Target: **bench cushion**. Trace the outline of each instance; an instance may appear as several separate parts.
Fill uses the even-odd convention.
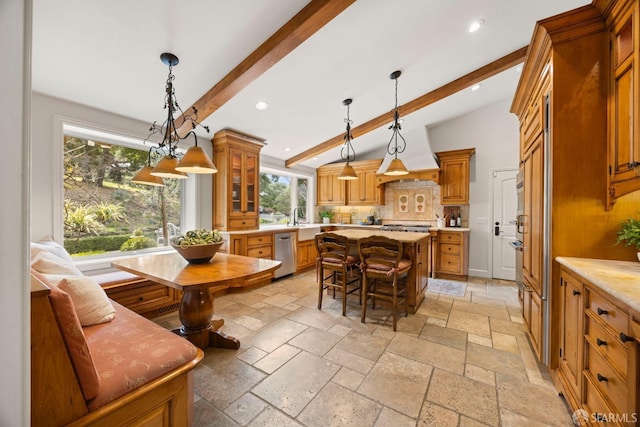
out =
[[[198,349],[185,339],[167,330],[112,301],[116,314],[114,320],[109,323],[85,327],[84,332],[100,381],[100,389],[97,396],[88,403],[89,410],[93,411],[115,399],[165,374],[196,357]]]

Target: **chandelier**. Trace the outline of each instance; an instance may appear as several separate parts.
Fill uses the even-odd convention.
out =
[[[341,150],[341,158],[347,162],[337,179],[342,180],[357,180],[357,174],[349,162],[355,161],[355,152],[351,143],[352,136],[351,133],[351,126],[352,122],[349,116],[349,107],[353,100],[349,98],[344,100],[342,103],[347,107],[347,116],[344,120],[346,123],[346,131],[344,137],[345,142]]]
[[[197,110],[193,107],[192,115],[185,115],[177,101],[173,84],[175,77],[172,73],[172,67],[178,64],[179,60],[176,56],[170,53],[163,53],[160,57],[162,62],[169,67],[169,72],[165,86],[165,103],[164,107],[167,111],[167,118],[160,126],[155,121],[149,129],[150,133],[145,141],[149,140],[153,135],[161,134],[164,139],[156,146],[152,146],[149,151],[147,164],[132,178],[132,182],[140,184],[159,186],[164,186],[163,178],[171,178],[182,179],[187,178],[187,173],[204,174],[212,174],[217,172],[216,167],[203,149],[199,147],[197,137],[194,130],[199,125],[209,133],[209,128],[197,122]],[[177,149],[178,143],[185,140],[193,135],[194,143],[180,159]],[[192,129],[182,138],[178,133],[178,129],[187,122],[191,122]],[[174,116],[178,112],[183,119],[180,125],[176,124]],[[151,166],[152,158],[161,157],[155,167]]]
[[[401,71],[395,71],[389,75],[391,79],[395,80],[395,96],[394,119],[394,123],[388,128],[393,130],[392,135],[387,147],[387,153],[395,157],[390,163],[387,169],[384,173],[384,175],[391,175],[395,176],[408,174],[409,172],[403,163],[398,157],[398,154],[404,152],[406,145],[406,140],[400,133],[401,127],[399,122],[398,101],[397,93],[398,83],[398,79],[401,74]],[[400,142],[398,139],[399,136]]]

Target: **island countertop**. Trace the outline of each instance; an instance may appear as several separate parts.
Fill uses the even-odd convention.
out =
[[[430,238],[430,234],[427,232],[414,232],[392,231],[375,231],[367,229],[340,229],[332,231],[333,233],[346,237],[350,240],[357,240],[375,235],[382,236],[397,240],[403,243],[414,243],[426,238]]]
[[[640,312],[640,263],[636,262],[568,257],[557,257],[556,261],[626,304],[635,310]]]

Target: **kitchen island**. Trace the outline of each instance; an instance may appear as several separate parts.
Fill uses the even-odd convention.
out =
[[[413,314],[415,313],[424,299],[424,291],[426,290],[428,278],[430,273],[430,234],[417,232],[412,233],[389,231],[376,231],[368,229],[340,229],[332,231],[335,234],[346,237],[355,245],[359,239],[378,235],[398,240],[403,243],[404,258],[411,260],[412,264],[411,268],[408,274],[407,299],[408,311]]]

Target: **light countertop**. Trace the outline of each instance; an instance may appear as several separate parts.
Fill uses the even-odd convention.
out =
[[[556,261],[584,278],[621,301],[627,304],[636,311],[640,312],[640,262],[565,257],[557,257]]]
[[[331,223],[327,224],[323,223],[306,223],[299,226],[288,225],[284,224],[262,226],[258,229],[253,230],[231,231],[221,231],[221,233],[231,234],[250,234],[276,232],[284,232],[289,231],[293,232],[299,229],[307,228],[316,226],[321,227],[334,226],[332,227],[370,230],[379,230],[382,225],[375,225],[347,224]],[[471,228],[459,227],[444,227],[440,228],[433,226],[429,228],[429,231],[439,230],[437,231],[469,232]],[[407,233],[405,232],[395,232],[385,231],[385,235],[388,233]]]
[[[426,238],[430,238],[429,233],[415,232],[391,231],[382,231],[372,234],[371,230],[359,229],[351,228],[353,229],[345,229],[335,230],[334,233],[346,237],[350,240],[357,240],[363,238],[370,237],[373,235],[378,235],[398,240],[404,243],[413,243]]]

